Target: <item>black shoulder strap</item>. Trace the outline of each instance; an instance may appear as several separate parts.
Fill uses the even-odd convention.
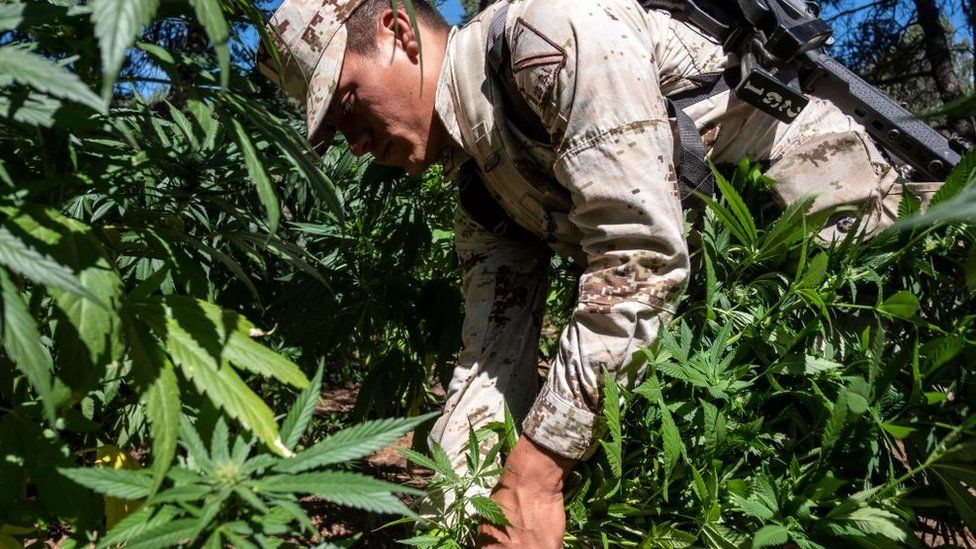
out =
[[[470,160],[461,166],[456,182],[459,192],[459,204],[470,215],[473,220],[486,230],[498,236],[512,240],[524,242],[539,242],[540,238],[521,226],[509,216],[495,197],[491,195],[481,179],[480,169],[474,161]]]
[[[508,0],[503,0],[502,4],[494,15],[490,25],[487,44],[488,52],[488,61],[503,88],[503,102],[507,113],[518,129],[526,136],[542,143],[550,143],[551,139],[549,133],[540,119],[533,110],[517,87],[515,80],[510,57],[510,51],[505,34],[507,15],[509,4]]]
[[[510,52],[505,35],[508,1],[504,0],[490,23],[487,45],[487,58],[491,69],[502,85],[502,97],[507,115],[524,135],[543,143],[550,143],[550,138],[541,120],[533,111],[517,88],[511,67]],[[457,179],[460,205],[482,228],[498,236],[512,240],[527,242],[537,242],[542,239],[524,228],[510,217],[498,201],[489,191],[481,178],[480,170],[474,161],[469,161],[461,167]]]

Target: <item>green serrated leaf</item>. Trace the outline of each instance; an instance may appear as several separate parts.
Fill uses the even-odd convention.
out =
[[[57,112],[61,109],[63,104],[60,100],[36,92],[6,93],[0,89],[0,116],[7,118],[26,125],[50,128],[54,125]]]
[[[716,185],[729,206],[729,210],[734,217],[736,226],[739,228],[744,244],[751,248],[755,247],[758,241],[758,234],[754,219],[752,215],[741,196],[720,172],[713,167]]]
[[[118,73],[121,68],[127,51],[133,44],[142,27],[149,23],[158,9],[159,0],[92,0],[90,5],[92,10],[91,18],[94,25],[94,31],[99,43],[104,77],[102,95],[106,98],[111,96],[114,83]]]
[[[789,540],[789,532],[784,526],[776,524],[771,525],[767,525],[759,529],[753,536],[752,547],[756,549],[763,547],[780,546],[784,545]]]
[[[26,29],[32,26],[57,21],[59,17],[65,17],[67,12],[64,8],[70,6],[51,2],[47,3],[37,2],[9,2],[0,5],[0,31],[4,31],[16,29]],[[69,5],[75,5],[72,1]]]
[[[935,206],[948,201],[956,197],[966,188],[971,185],[976,178],[976,151],[969,151],[953,169],[947,177],[944,183],[931,199],[930,206]]]
[[[251,180],[257,190],[259,198],[267,213],[270,233],[277,232],[280,217],[280,205],[277,195],[252,142],[247,132],[237,119],[232,119],[231,121]],[[209,2],[215,2],[215,0],[205,0]]]
[[[280,431],[283,443],[288,449],[293,449],[306,429],[314,413],[316,405],[320,397],[323,368],[320,366],[310,383],[302,392],[290,409],[281,427]]]
[[[216,52],[220,70],[220,85],[225,88],[229,86],[230,66],[230,55],[228,47],[228,28],[219,0],[194,0],[193,4],[197,18],[205,30],[213,45]]]
[[[273,450],[281,455],[290,455],[290,451],[281,444],[273,412],[240,378],[236,372],[228,365],[217,366],[213,349],[206,349],[200,342],[201,337],[207,342],[208,329],[212,331],[214,325],[205,322],[201,325],[189,323],[185,315],[181,315],[184,324],[169,314],[159,301],[147,300],[131,304],[139,320],[147,324],[164,343],[167,352],[183,374],[194,383],[198,390],[253,432]]]
[[[205,470],[211,470],[213,465],[206,447],[195,427],[186,416],[180,416],[179,439],[181,443],[186,449],[197,465]]]
[[[248,101],[232,96],[226,96],[225,104],[235,115],[247,120],[262,133],[277,147],[300,173],[308,180],[321,198],[325,200],[333,215],[341,220],[343,216],[342,202],[334,184],[317,166],[310,161],[308,145],[293,131],[287,131],[287,126],[252,101]]]
[[[291,458],[282,461],[273,468],[275,472],[290,473],[297,473],[328,465],[357,459],[391,444],[419,424],[433,417],[435,413],[410,418],[398,419],[384,419],[366,422],[340,431]]]
[[[19,28],[24,21],[24,11],[28,8],[28,4],[10,2],[12,3],[0,4],[0,30],[4,31]]]
[[[100,98],[76,75],[65,68],[18,45],[0,46],[0,74],[11,78],[15,81],[41,92],[87,106],[101,113],[106,112],[106,103]]]
[[[852,523],[862,532],[871,535],[879,535],[900,542],[907,542],[915,538],[913,533],[898,516],[887,510],[870,507],[863,507],[852,512],[840,520]]]
[[[714,405],[704,400],[700,400],[703,416],[705,445],[706,451],[713,455],[722,445],[726,437],[726,424],[725,415]]]
[[[126,541],[125,548],[130,549],[162,549],[182,545],[196,534],[198,520],[194,519],[176,519],[147,530],[137,537]]]
[[[58,468],[59,472],[77,483],[103,495],[124,499],[135,500],[147,497],[152,486],[152,479],[142,472],[123,469],[99,468]]]
[[[661,410],[661,432],[664,449],[665,475],[669,478],[686,450],[684,443],[681,438],[680,432],[663,400],[658,403]]]
[[[159,527],[170,522],[175,517],[176,513],[175,509],[164,507],[159,509],[143,506],[130,515],[122,519],[109,531],[105,537],[99,540],[98,548],[101,549],[119,544],[127,540],[135,539],[145,532]]]
[[[46,347],[42,343],[37,325],[18,289],[4,269],[0,268],[0,297],[2,297],[2,341],[5,352],[23,374],[42,400],[46,416],[53,422],[55,415],[55,404],[52,400],[52,373],[53,363]]]
[[[243,316],[231,311],[223,310],[219,306],[189,297],[171,295],[141,300],[135,304],[141,311],[162,309],[166,317],[166,326],[171,331],[176,331],[179,338],[193,340],[200,359],[215,369],[227,360],[242,369],[268,377],[272,377],[300,389],[308,386],[308,381],[297,365],[253,340],[250,335],[255,326]]]
[[[829,451],[835,445],[848,421],[849,415],[848,410],[847,398],[849,394],[846,390],[839,393],[839,394],[831,409],[831,415],[821,434],[822,446],[825,451]]]
[[[324,471],[311,473],[272,475],[255,482],[255,486],[261,491],[273,493],[304,493],[313,494],[338,504],[380,513],[391,513],[411,516],[412,512],[393,493],[403,493],[418,495],[423,493],[414,489],[400,486],[356,473],[337,471]]]
[[[49,289],[56,305],[52,315],[56,323],[53,333],[53,348],[57,350],[55,362],[59,377],[78,395],[93,388],[105,374],[116,369],[122,354],[121,320],[118,311],[123,291],[121,279],[109,260],[101,243],[88,226],[52,210],[35,209],[21,212],[8,222],[25,232],[25,237],[38,242],[51,242],[42,249],[75,273],[85,293],[57,288]]]
[[[219,407],[254,433],[271,449],[280,455],[287,456],[292,453],[282,445],[273,413],[260,397],[253,392],[229,366],[224,366],[215,372],[210,366],[198,361],[199,355],[187,354],[184,342],[179,342],[168,348],[181,370],[194,384],[201,393],[205,394]]]
[[[825,253],[820,253],[810,260],[807,264],[806,270],[803,276],[796,285],[797,287],[818,288],[822,283],[826,275],[829,258],[829,255]]]
[[[438,464],[432,459],[414,450],[406,448],[398,447],[397,451],[412,463],[436,472],[438,471]]]
[[[812,229],[820,226],[817,219],[811,219],[812,215],[808,216],[816,198],[815,194],[806,194],[788,206],[776,221],[770,226],[762,240],[755,258],[755,262],[761,262],[782,256],[784,250],[794,243],[803,239]]]
[[[899,219],[905,219],[920,212],[921,210],[921,202],[918,197],[913,194],[907,186],[905,186],[902,191],[902,197],[899,203],[897,213]]]
[[[151,492],[155,493],[160,487],[175,456],[180,422],[180,401],[178,383],[174,368],[146,327],[139,324],[131,316],[126,319],[125,325],[129,350],[129,355],[133,362],[133,371],[152,429],[153,480]]]
[[[610,438],[609,443],[601,441],[615,480],[621,480],[623,461],[622,452],[622,431],[620,415],[620,402],[619,389],[614,378],[607,370],[603,368],[602,375],[604,380],[603,389],[603,408],[606,425]]]
[[[212,486],[207,484],[188,484],[182,483],[168,489],[163,490],[158,493],[149,500],[150,504],[157,505],[165,503],[198,503],[202,501],[216,489]]]
[[[508,526],[510,523],[498,503],[491,499],[485,496],[472,496],[469,501],[476,513],[491,524],[498,526]]]
[[[935,470],[935,473],[946,492],[949,496],[950,501],[961,519],[971,530],[976,528],[976,497],[970,491],[968,487],[960,483],[956,478],[946,475],[944,471]]]
[[[733,494],[732,500],[744,514],[764,521],[773,518],[776,511],[757,499],[750,498],[746,498]]]
[[[211,458],[219,467],[224,463],[230,461],[229,438],[229,431],[228,426],[222,414],[217,419],[211,434],[211,441],[210,448]]]
[[[97,302],[96,297],[89,293],[75,274],[69,267],[45,254],[27,245],[22,239],[17,237],[6,227],[0,225],[0,263],[15,272],[33,281],[51,288],[55,288],[74,293]]]

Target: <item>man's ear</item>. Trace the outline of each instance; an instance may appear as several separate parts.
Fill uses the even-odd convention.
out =
[[[381,41],[393,39],[394,47],[398,47],[406,53],[411,62],[415,63],[419,62],[420,48],[417,36],[411,24],[407,12],[401,8],[395,12],[391,9],[384,10],[379,18]]]

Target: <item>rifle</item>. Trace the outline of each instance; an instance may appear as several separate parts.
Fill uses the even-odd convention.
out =
[[[960,155],[951,148],[948,140],[876,88],[859,77],[825,52],[833,34],[830,28],[819,16],[819,7],[814,3],[801,0],[640,0],[645,9],[665,9],[678,19],[691,23],[722,42],[725,50],[738,56],[741,62],[741,77],[734,91],[739,98],[786,123],[791,122],[808,102],[807,93],[830,99],[846,114],[858,121],[881,146],[911,170],[905,177],[918,180],[942,181],[960,160]]]

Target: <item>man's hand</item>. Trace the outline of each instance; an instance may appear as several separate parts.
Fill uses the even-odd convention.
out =
[[[562,493],[563,481],[576,462],[553,453],[531,441],[528,437],[522,436],[516,444],[506,463],[506,467],[492,493],[491,498],[499,504],[511,524],[505,527],[498,527],[482,522],[478,529],[478,546],[487,549],[515,548],[526,549],[548,549],[561,547],[565,528],[565,516]]]

